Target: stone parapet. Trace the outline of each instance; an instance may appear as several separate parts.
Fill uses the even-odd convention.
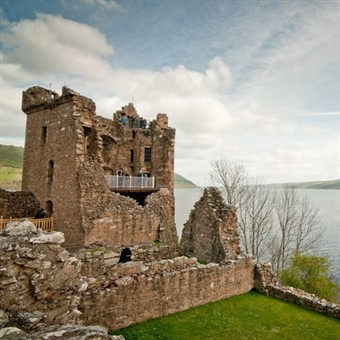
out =
[[[4,218],[8,218],[13,217],[11,218],[33,217],[38,211],[41,206],[38,200],[32,192],[24,192],[20,191],[12,192],[4,190],[0,188],[0,215]]]
[[[94,249],[90,251],[78,252],[78,256],[73,256],[60,245],[61,239],[60,233],[43,233],[28,221],[23,221],[14,228],[9,224],[0,235],[0,309],[4,312],[6,317],[2,317],[2,327],[19,327],[30,333],[35,332],[42,326],[61,324],[97,324],[112,329],[117,329],[139,322],[180,311],[212,301],[219,300],[229,296],[244,293],[252,289],[254,273],[254,261],[247,257],[240,257],[226,264],[199,264],[196,259],[183,256],[166,259],[158,259],[151,261],[133,261],[125,263],[117,263],[119,253],[108,249]]]
[[[254,288],[264,294],[310,309],[340,319],[340,305],[335,303],[331,303],[314,295],[293,287],[281,286],[276,275],[272,270],[271,265],[267,263],[256,264],[255,271],[255,281]]]

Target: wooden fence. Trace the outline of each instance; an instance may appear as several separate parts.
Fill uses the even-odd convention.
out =
[[[36,227],[41,229],[45,231],[53,231],[54,229],[54,222],[53,217],[40,219],[36,219],[32,217],[22,218],[14,218],[4,219],[1,215],[0,222],[0,230],[2,230],[5,228],[6,224],[12,221],[16,221],[24,219],[26,219],[32,222]]]

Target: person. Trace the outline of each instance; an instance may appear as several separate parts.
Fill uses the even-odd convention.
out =
[[[140,121],[140,127],[144,129],[146,128],[147,122],[145,118],[144,120],[143,116]]]
[[[119,262],[120,263],[125,263],[131,261],[131,254],[132,254],[130,249],[127,247],[125,248],[121,251]]]
[[[137,177],[142,177],[143,175],[142,171],[140,169],[137,174]]]
[[[41,219],[46,217],[46,213],[42,207],[37,213],[35,216],[35,219]]]
[[[121,118],[121,121],[124,126],[126,126],[127,122],[127,118],[125,114],[123,114]]]

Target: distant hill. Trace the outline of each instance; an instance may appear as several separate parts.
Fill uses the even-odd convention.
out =
[[[298,189],[323,189],[336,190],[340,190],[340,179],[336,179],[336,180],[325,181],[321,181],[301,182],[279,183],[271,184],[267,185],[270,187],[281,188],[285,186],[289,186]]]
[[[197,188],[197,185],[196,185],[192,182],[177,174],[174,174],[174,187],[177,188]]]
[[[24,148],[22,147],[3,145],[0,144],[0,166],[5,167],[7,167],[22,168],[23,162],[23,158]]]
[[[7,167],[21,169],[23,164],[23,158],[24,148],[15,146],[3,145],[0,144],[0,167],[7,168]],[[192,182],[177,174],[174,174],[174,182],[175,188],[196,188],[197,186]],[[5,182],[8,180],[12,181],[13,180],[12,176],[6,176],[1,173],[2,181],[0,182]],[[13,172],[13,176],[15,176],[16,181],[18,176],[13,171],[7,170],[3,170],[6,171],[6,175]],[[20,174],[21,176],[21,171]]]

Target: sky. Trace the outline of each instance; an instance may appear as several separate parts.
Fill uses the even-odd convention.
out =
[[[26,117],[21,110],[22,91],[32,86],[50,88],[60,94],[62,87],[66,86],[95,101],[98,115],[109,118],[124,105],[132,101],[140,115],[152,121],[158,113],[166,113],[169,118],[169,125],[176,129],[175,172],[200,185],[206,185],[214,161],[224,160],[243,164],[250,175],[261,178],[264,183],[340,179],[340,1],[271,1],[160,0],[156,1],[66,0],[0,0],[1,26],[1,139],[0,144],[24,146]]]

